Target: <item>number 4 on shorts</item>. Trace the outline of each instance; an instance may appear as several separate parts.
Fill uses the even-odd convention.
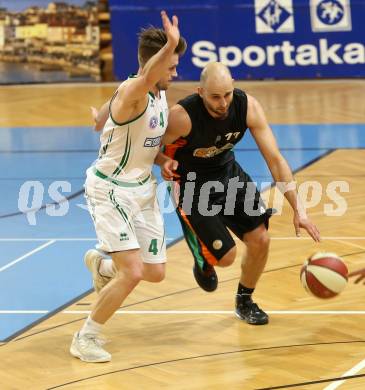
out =
[[[158,251],[157,244],[157,239],[152,239],[150,244],[149,249],[148,251],[152,253],[154,254],[152,255],[157,255]]]

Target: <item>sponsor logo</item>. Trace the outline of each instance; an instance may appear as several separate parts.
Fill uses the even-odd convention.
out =
[[[155,128],[156,128],[158,124],[158,120],[157,116],[152,116],[154,117],[151,117],[149,124],[150,128],[154,129]]]
[[[215,146],[204,148],[198,148],[194,150],[193,155],[194,157],[205,158],[211,158],[225,151],[233,148],[235,144],[228,143],[223,146],[219,148]]]
[[[202,68],[208,63],[214,61],[219,61],[230,67],[235,67],[243,64],[249,67],[255,68],[262,66],[274,66],[282,64],[289,67],[300,66],[339,64],[348,64],[352,65],[365,63],[365,47],[363,43],[357,42],[353,42],[345,44],[341,43],[330,43],[326,38],[322,38],[315,44],[304,44],[296,46],[287,40],[282,41],[281,44],[265,46],[248,45],[243,49],[233,45],[229,46],[217,47],[212,41],[199,41],[194,43],[192,47],[192,63],[197,67]]]
[[[315,32],[346,31],[352,30],[350,1],[348,0],[310,0],[311,21],[312,29]]]
[[[264,1],[260,0],[255,0],[255,11],[256,31],[258,34],[267,33],[289,33],[294,32],[294,22],[293,13],[292,0],[268,0]]]
[[[145,147],[155,147],[160,145],[162,137],[160,136],[153,138],[146,138],[144,144]]]
[[[125,233],[120,233],[120,241],[124,241],[129,240],[129,238],[127,234]]]

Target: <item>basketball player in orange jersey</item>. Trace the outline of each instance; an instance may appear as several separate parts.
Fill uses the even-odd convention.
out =
[[[194,276],[200,286],[208,292],[217,289],[217,276],[213,266],[225,267],[232,264],[236,256],[236,245],[227,227],[246,245],[247,254],[242,263],[242,270],[236,298],[236,315],[250,324],[259,325],[268,323],[268,315],[253,302],[251,296],[264,269],[268,256],[270,238],[267,230],[270,215],[249,175],[243,171],[236,161],[232,149],[241,139],[248,127],[277,183],[292,183],[285,192],[285,196],[293,210],[293,221],[296,233],[299,237],[301,227],[317,242],[321,239],[317,228],[310,220],[299,204],[292,173],[286,161],[280,152],[273,134],[268,124],[262,107],[255,98],[234,87],[230,71],[221,63],[209,63],[202,72],[198,92],[181,100],[170,110],[168,127],[164,136],[165,152],[159,154],[156,161],[161,167],[163,177],[167,180],[175,179],[180,185],[180,193],[177,210],[186,240],[194,258]]]
[[[140,66],[138,75],[130,77],[121,83],[109,104],[102,107],[100,117],[102,132],[100,136],[101,145],[98,159],[87,171],[87,178],[85,184],[85,194],[98,239],[98,249],[111,254],[112,263],[100,270],[101,257],[96,250],[89,250],[85,257],[85,261],[89,269],[101,279],[109,282],[108,271],[114,277],[107,286],[101,290],[93,310],[79,331],[74,334],[70,350],[72,355],[86,362],[104,362],[112,360],[110,353],[103,349],[99,335],[105,322],[110,318],[140,281],[159,282],[164,278],[166,258],[165,236],[162,217],[156,200],[156,181],[151,173],[153,164],[160,147],[161,139],[166,129],[168,109],[165,92],[173,78],[177,76],[176,69],[179,59],[186,49],[186,42],[180,35],[177,16],[173,16],[172,23],[163,10],[161,16],[164,30],[151,27],[142,31],[139,37],[138,58]]]

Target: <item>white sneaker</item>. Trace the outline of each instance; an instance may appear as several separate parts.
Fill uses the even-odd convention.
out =
[[[86,334],[80,337],[78,332],[74,334],[70,349],[70,353],[74,356],[85,362],[95,362],[93,363],[102,362],[106,362],[111,361],[111,354],[106,351],[101,347],[104,343],[104,341],[95,335],[90,334]]]
[[[102,255],[98,251],[94,249],[89,249],[86,253],[84,257],[84,262],[86,266],[92,274],[93,284],[94,288],[97,293],[112,279],[108,277],[103,276],[99,273],[99,269],[101,262],[103,259]]]

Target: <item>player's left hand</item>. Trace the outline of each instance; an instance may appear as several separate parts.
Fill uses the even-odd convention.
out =
[[[164,179],[168,181],[173,180],[174,176],[176,178],[180,176],[174,172],[177,169],[178,165],[178,161],[172,159],[168,159],[162,164],[161,169],[161,174]]]
[[[296,236],[300,238],[300,230],[301,228],[305,229],[315,242],[320,242],[320,233],[317,227],[312,223],[308,217],[300,217],[299,214],[295,213],[294,217],[293,222],[295,228]]]
[[[364,281],[364,285],[365,283],[365,268],[364,268],[357,271],[352,272],[348,274],[348,277],[353,277],[357,276],[356,280],[353,282],[356,284],[362,281]]]

